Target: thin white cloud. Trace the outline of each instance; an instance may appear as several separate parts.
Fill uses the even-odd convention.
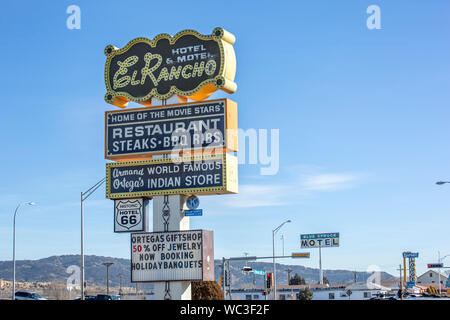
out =
[[[243,185],[239,187],[239,194],[227,197],[227,201],[224,201],[224,204],[229,207],[234,207],[245,208],[254,207],[277,206],[281,206],[289,204],[289,202],[286,198],[285,195],[289,192],[289,188],[287,186],[277,185]]]
[[[301,198],[307,198],[319,192],[330,192],[353,188],[357,186],[361,179],[361,175],[338,173],[311,173],[300,175],[300,179],[291,181],[286,183],[272,184],[264,184],[263,180],[258,184],[239,185],[239,194],[226,197],[218,200],[223,206],[235,208],[268,207],[291,205],[293,201],[297,201]]]
[[[356,175],[350,174],[316,174],[314,175],[306,176],[301,183],[302,189],[309,191],[334,191],[352,188],[358,181],[360,177]]]

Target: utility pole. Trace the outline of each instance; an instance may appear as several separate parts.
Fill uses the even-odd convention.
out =
[[[288,286],[290,283],[290,273],[294,270],[287,268],[289,269],[285,270],[287,272],[288,276]]]
[[[119,294],[120,296],[123,292],[122,291],[122,286],[123,274],[120,274],[119,277],[120,277],[120,281]]]
[[[399,270],[399,274],[400,288],[400,294],[401,292],[400,297],[402,301],[403,299],[403,287],[402,274],[403,268],[402,270],[402,266],[403,265],[399,264],[399,269],[396,270]]]
[[[107,276],[107,295],[109,295],[109,267],[113,264],[115,263],[112,262],[106,262],[102,264],[105,266],[106,266]]]

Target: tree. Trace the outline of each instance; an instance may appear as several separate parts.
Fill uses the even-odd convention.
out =
[[[224,300],[224,296],[222,291],[220,287],[216,281],[196,281],[191,283],[191,290],[192,300]]]
[[[304,289],[301,289],[298,295],[298,300],[312,300],[313,296],[313,293],[309,287],[305,287]]]
[[[304,285],[306,284],[306,280],[300,276],[296,273],[294,276],[289,279],[289,285]]]

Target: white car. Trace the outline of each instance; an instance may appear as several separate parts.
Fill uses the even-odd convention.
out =
[[[15,300],[48,300],[37,294],[39,293],[24,291],[19,291],[15,293]]]

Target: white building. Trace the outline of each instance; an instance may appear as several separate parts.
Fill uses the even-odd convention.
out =
[[[277,286],[278,296],[278,300],[296,300],[300,291],[306,287],[309,287],[313,293],[313,300],[366,300],[376,296],[385,295],[392,289],[390,288],[372,283],[369,287],[365,281],[360,283],[346,284],[316,285],[291,285],[293,286],[283,285]],[[266,297],[263,294],[263,289],[259,288],[255,289],[232,289],[232,300],[268,300],[272,299],[270,295]]]
[[[419,285],[433,285],[437,288],[439,285],[439,272],[434,270],[429,270],[426,272],[418,277],[416,283]],[[445,287],[448,279],[448,276],[442,273],[440,273],[440,275],[441,287]]]

